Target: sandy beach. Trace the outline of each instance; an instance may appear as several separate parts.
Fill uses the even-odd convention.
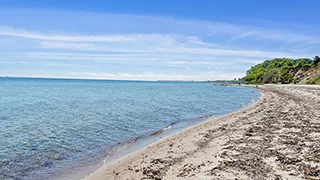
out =
[[[169,180],[180,179],[277,179],[320,179],[320,86],[270,85],[259,86],[263,93],[261,100],[248,108],[225,116],[218,119],[188,128],[179,133],[164,138],[146,147],[105,165],[87,177],[86,180],[110,180],[117,179],[121,180],[150,179],[158,180],[163,179]]]

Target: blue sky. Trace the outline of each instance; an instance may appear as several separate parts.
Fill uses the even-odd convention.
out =
[[[276,57],[288,57],[292,58],[307,57],[311,58],[319,54],[320,40],[320,30],[318,13],[320,6],[320,1],[314,0],[281,0],[259,1],[253,0],[199,1],[183,0],[171,1],[167,0],[155,1],[120,1],[94,1],[32,0],[26,1],[0,0],[0,76],[49,77],[75,78],[114,79],[141,80],[206,80],[231,79],[244,76],[247,69],[259,62]]]

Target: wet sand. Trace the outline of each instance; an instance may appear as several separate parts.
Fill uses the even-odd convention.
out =
[[[279,86],[269,85],[259,86],[263,91],[263,96],[260,101],[248,108],[228,115],[212,121],[200,124],[173,135],[164,138],[140,150],[105,165],[85,179],[90,180],[111,180],[116,179],[123,180],[150,179],[157,180],[164,179],[168,180],[181,179],[266,179],[320,179],[320,86],[305,86],[283,85]]]

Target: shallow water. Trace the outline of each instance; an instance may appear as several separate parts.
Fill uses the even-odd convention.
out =
[[[201,117],[214,114],[220,116],[250,105],[260,96],[260,91],[244,87],[236,87],[214,86],[209,83],[183,82],[152,82],[81,80],[53,79],[11,78],[0,78],[0,179],[40,179],[47,178],[49,174],[56,174],[66,169],[72,169],[78,164],[83,164],[96,161],[105,156],[109,149],[118,144],[127,142],[136,137],[146,135],[168,126],[173,123],[185,123],[197,121]]]

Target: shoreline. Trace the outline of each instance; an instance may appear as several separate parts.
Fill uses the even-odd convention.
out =
[[[246,101],[246,103],[242,103],[235,111],[230,110],[225,113],[215,114],[211,113],[189,119],[185,121],[178,122],[174,122],[158,130],[152,131],[148,134],[146,134],[129,139],[123,143],[119,143],[111,147],[106,151],[103,154],[100,158],[93,161],[88,161],[81,163],[79,163],[72,168],[66,169],[48,176],[53,179],[66,180],[75,179],[83,179],[94,172],[99,169],[106,164],[109,164],[130,154],[140,150],[149,145],[159,141],[163,138],[179,133],[184,130],[188,128],[193,127],[208,121],[217,120],[215,119],[228,115],[230,111],[230,113],[236,112],[250,107],[255,103],[261,98],[261,91],[254,90],[250,87],[243,86],[242,88],[248,89],[248,94],[253,93],[255,94],[250,98],[250,101]]]
[[[139,150],[129,154],[103,166],[95,172],[84,178],[86,180],[125,179],[233,179],[320,179],[319,155],[320,139],[320,107],[317,106],[320,101],[320,86],[266,85],[258,87],[264,92],[260,100],[249,107],[208,122],[204,122],[187,128],[180,132],[161,139]]]
[[[221,116],[215,117],[215,115],[209,115],[202,121],[198,122],[194,122],[190,125],[181,127],[177,129],[170,133],[165,133],[168,127],[171,131],[172,125],[169,126],[149,134],[147,136],[139,137],[133,139],[129,146],[132,145],[140,146],[137,148],[132,148],[135,150],[130,150],[131,147],[127,147],[129,150],[123,153],[120,151],[112,155],[116,155],[110,159],[104,160],[104,164],[90,174],[81,179],[85,180],[106,179],[102,178],[104,171],[111,166],[116,166],[120,163],[126,163],[122,161],[127,161],[135,157],[145,153],[144,151],[148,151],[149,148],[169,139],[178,136],[182,133],[186,133],[186,132],[203,125],[204,124],[210,123],[213,121],[218,121],[234,114],[242,113],[242,112],[252,108],[262,100],[264,96],[263,90],[255,87],[249,86],[244,86],[242,87],[258,89],[261,91],[257,100],[248,106]],[[138,145],[133,143],[141,140],[150,138],[151,137],[156,140],[151,143],[144,142],[145,145]],[[126,151],[128,149],[122,149],[122,151]],[[202,117],[198,119],[203,119]]]
[[[150,145],[160,141],[165,138],[169,137],[173,135],[178,134],[185,130],[199,125],[207,122],[214,121],[231,113],[234,113],[248,108],[252,106],[263,97],[262,96],[261,90],[253,90],[254,88],[247,86],[242,86],[242,88],[247,88],[250,92],[247,93],[257,93],[252,96],[250,101],[248,103],[242,104],[234,111],[231,110],[225,114],[212,114],[214,113],[203,115],[198,117],[192,118],[186,121],[174,122],[156,131],[144,135],[129,139],[125,142],[120,144],[120,143],[113,146],[107,151],[104,154],[99,160],[82,163],[72,168],[63,170],[59,173],[53,174],[49,176],[53,179],[66,180],[75,179],[84,179],[98,170],[107,164],[110,164],[114,162],[140,150]]]

